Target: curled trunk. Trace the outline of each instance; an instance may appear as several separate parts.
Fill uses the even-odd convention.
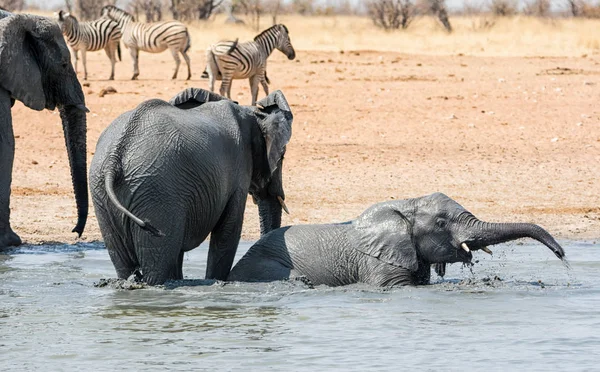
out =
[[[84,230],[86,223],[88,212],[88,189],[86,169],[87,164],[86,133],[86,112],[80,107],[68,105],[59,107],[60,116],[61,116],[70,167],[71,175],[77,207],[78,220],[73,232],[77,232],[80,237]]]

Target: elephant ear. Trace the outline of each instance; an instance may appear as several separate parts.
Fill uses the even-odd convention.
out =
[[[19,100],[28,107],[38,111],[46,108],[46,98],[43,87],[42,77],[37,58],[42,55],[43,41],[39,41],[40,35],[37,31],[36,20],[33,16],[16,14],[0,20],[0,86],[9,92],[12,98]],[[39,22],[39,27],[49,27],[43,22]]]
[[[203,89],[195,88],[187,88],[172,98],[169,102],[172,105],[177,107],[181,109],[189,109],[197,107],[205,103],[213,101],[227,100],[227,98]]]
[[[276,170],[279,162],[284,155],[286,146],[291,137],[293,117],[290,107],[282,92],[278,90],[272,93],[257,103],[257,116],[259,125],[265,139],[267,156],[269,166],[271,174]]]
[[[352,229],[350,229],[350,238],[353,242],[356,250],[391,265],[404,268],[415,273],[418,269],[417,248],[412,239],[412,229],[414,213],[403,201],[391,202],[379,203],[368,209],[352,223]]]

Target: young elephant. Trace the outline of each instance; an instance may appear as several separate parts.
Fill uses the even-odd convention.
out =
[[[97,217],[106,246],[119,278],[127,278],[134,272],[150,285],[160,284],[170,279],[182,279],[183,254],[199,245],[211,233],[206,278],[225,280],[231,268],[240,237],[247,195],[251,194],[258,203],[262,234],[280,227],[284,196],[281,171],[284,152],[291,135],[292,114],[283,94],[278,90],[259,102],[260,107],[245,107],[203,90],[193,88],[185,90],[168,102],[156,99],[147,101],[116,119],[100,136],[90,170],[90,186]]]
[[[320,225],[303,225],[280,228],[262,237],[231,270],[228,281],[272,281],[303,276],[315,285],[341,286],[359,282],[379,286],[428,284],[430,279],[430,268],[432,264],[440,264],[472,261],[472,251],[481,249],[491,254],[487,246],[525,237],[536,239],[551,249],[559,259],[564,259],[564,251],[551,235],[537,225],[520,223],[491,223],[480,221],[456,202],[443,194],[438,193],[419,198],[379,203],[369,208],[355,220],[343,223]]]

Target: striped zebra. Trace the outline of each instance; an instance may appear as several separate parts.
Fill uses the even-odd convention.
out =
[[[267,59],[275,48],[283,53],[292,61],[295,57],[295,51],[291,43],[287,27],[281,23],[265,30],[255,37],[253,41],[241,43],[234,41],[222,41],[212,45],[206,50],[207,66],[206,70],[209,80],[209,88],[213,92],[215,80],[222,80],[220,94],[231,98],[231,87],[233,79],[249,78],[252,95],[252,105],[256,104],[259,88],[258,83],[262,85],[266,95],[269,95],[268,80],[266,73]]]
[[[72,54],[75,66],[75,70],[77,73],[78,55],[78,51],[81,50],[82,59],[84,70],[84,80],[87,80],[88,75],[87,71],[86,54],[87,51],[97,51],[103,48],[111,62],[111,74],[108,80],[114,80],[115,67],[116,59],[115,52],[118,53],[119,60],[121,60],[120,40],[121,36],[121,31],[117,22],[107,19],[100,19],[89,22],[83,22],[79,23],[76,17],[67,12],[66,13],[61,10],[57,14],[59,25],[70,49]]]
[[[136,80],[139,75],[139,50],[152,53],[159,53],[164,51],[168,48],[171,52],[176,64],[175,71],[171,79],[176,79],[179,67],[181,62],[178,53],[182,54],[186,62],[188,69],[188,81],[191,77],[190,59],[187,53],[191,45],[189,33],[186,26],[180,22],[176,21],[166,21],[147,23],[136,22],[133,16],[119,8],[111,5],[103,6],[101,13],[102,17],[109,18],[119,23],[123,34],[122,39],[125,46],[129,49],[133,62],[133,66],[134,70],[132,80]]]

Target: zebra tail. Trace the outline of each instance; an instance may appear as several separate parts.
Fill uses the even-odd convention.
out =
[[[119,60],[120,61],[122,61],[121,54],[120,41],[119,44],[117,46],[117,52]]]
[[[265,80],[267,84],[270,84],[270,81],[267,75],[266,69],[265,71]]]
[[[236,39],[233,43],[229,50],[228,49],[227,54],[229,54],[233,52],[236,48],[238,44],[239,38],[236,38]]]

